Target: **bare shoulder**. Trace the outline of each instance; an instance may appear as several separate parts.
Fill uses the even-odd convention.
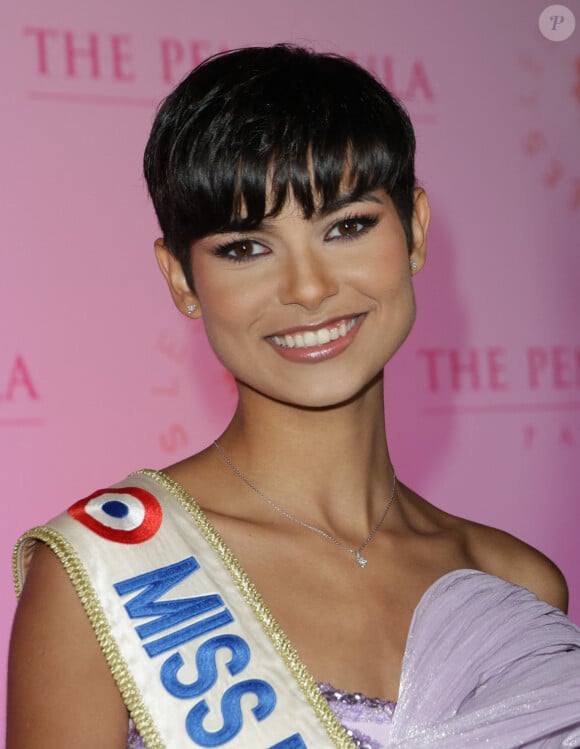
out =
[[[7,749],[30,749],[41,746],[45,749],[59,749],[65,746],[81,746],[91,749],[105,746],[111,749],[122,749],[126,742],[128,718],[119,692],[114,682],[88,619],[67,574],[56,557],[48,547],[39,543],[34,553],[15,617],[11,640],[9,661]]]
[[[476,562],[478,568],[529,590],[539,598],[562,610],[567,612],[568,600],[568,589],[565,578],[557,566],[540,551],[506,532],[491,527],[469,522],[465,530],[470,552]]]
[[[540,599],[567,612],[568,600],[568,588],[563,574],[551,560],[535,548],[504,531],[450,514],[433,505],[407,488],[406,495],[410,501],[411,512],[407,512],[407,523],[413,526],[416,532],[429,536],[429,543],[432,550],[434,537],[439,536],[448,539],[449,543],[443,547],[443,555],[448,569],[456,569],[461,566],[470,567],[498,577],[531,591]],[[433,554],[428,556],[432,567]]]

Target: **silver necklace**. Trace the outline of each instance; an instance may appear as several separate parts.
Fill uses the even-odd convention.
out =
[[[358,548],[352,548],[342,542],[323,529],[301,520],[275,502],[260,490],[242,473],[223,450],[216,440],[213,445],[230,470],[265,502],[281,515],[300,526],[320,535],[341,549],[353,555],[361,568],[365,568],[369,561],[361,554],[378,531],[382,525],[395,498],[397,481],[395,472],[393,472],[393,480],[392,491],[380,519],[363,542]]]

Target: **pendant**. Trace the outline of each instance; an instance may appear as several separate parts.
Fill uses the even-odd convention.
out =
[[[358,564],[361,568],[365,568],[368,563],[367,559],[361,555],[359,551],[356,551],[355,556],[356,560]]]

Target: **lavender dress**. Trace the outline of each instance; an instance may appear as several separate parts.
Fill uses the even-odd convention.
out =
[[[580,630],[562,612],[540,601],[530,592],[492,576],[472,570],[458,570],[442,577],[427,590],[414,613],[403,661],[398,704],[341,692],[326,684],[318,685],[341,724],[347,729],[357,749],[403,749],[487,747],[491,749],[514,749],[519,746],[540,749],[568,749],[580,746]],[[140,738],[131,725],[126,749],[146,749]]]

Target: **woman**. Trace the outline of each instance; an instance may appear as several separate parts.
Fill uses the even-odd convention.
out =
[[[230,425],[214,445],[160,473],[141,472],[76,504],[47,527],[33,530],[19,545],[19,587],[29,566],[15,622],[11,653],[8,748],[181,746],[276,747],[580,746],[580,633],[566,618],[567,588],[560,571],[540,553],[503,532],[451,516],[429,504],[397,479],[385,437],[382,371],[410,331],[415,315],[413,279],[425,262],[429,204],[414,178],[414,132],[403,109],[371,75],[345,59],[278,45],[215,56],[195,70],[166,100],[155,121],[145,156],[145,173],[164,237],[154,244],[159,264],[179,311],[203,322],[214,351],[236,380],[240,399]]]

